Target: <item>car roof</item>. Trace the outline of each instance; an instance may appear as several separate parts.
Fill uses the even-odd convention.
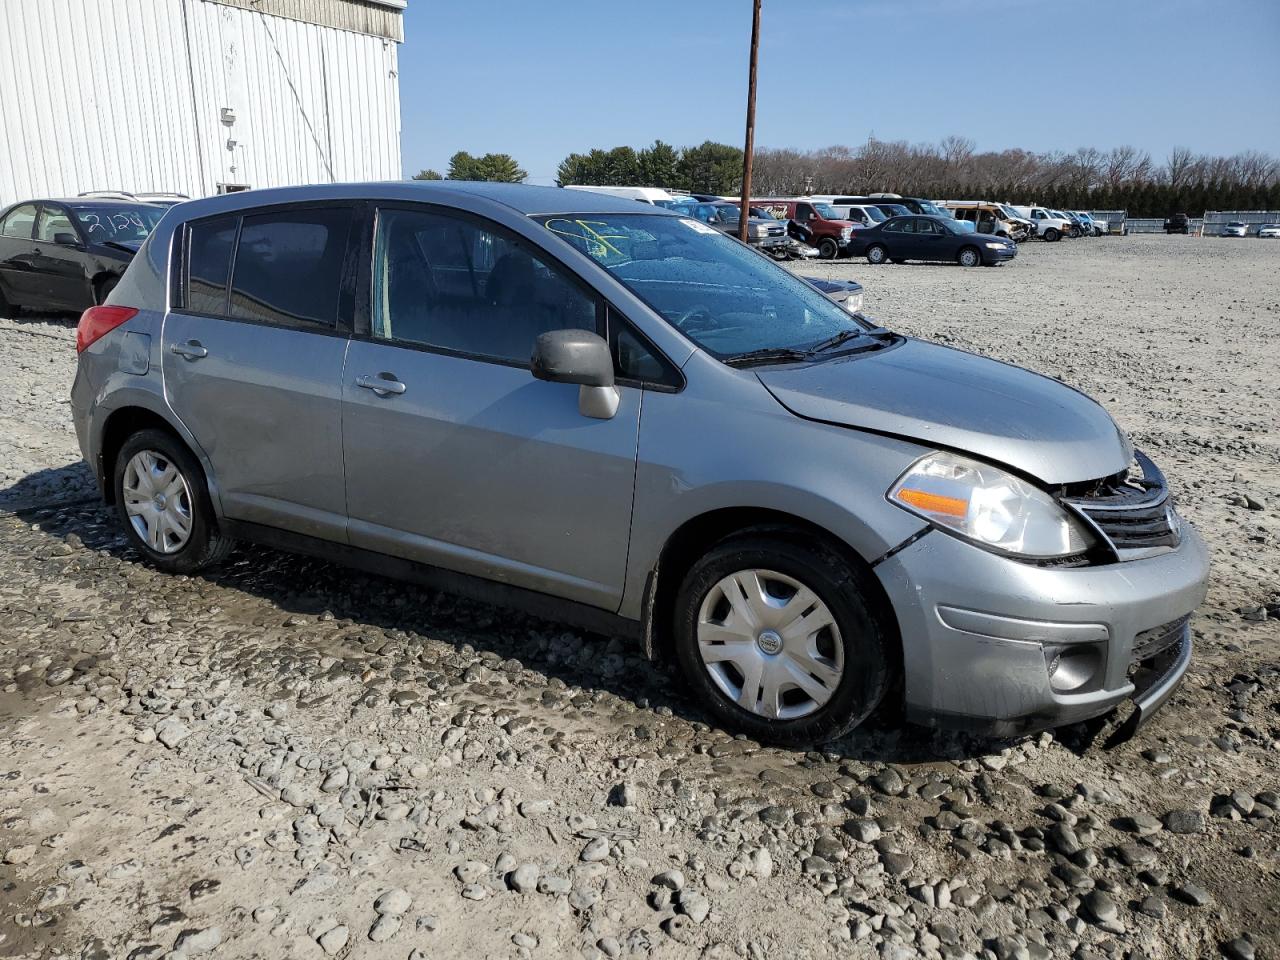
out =
[[[181,205],[184,220],[272,205],[321,201],[359,200],[456,203],[459,199],[472,198],[497,203],[524,215],[627,213],[631,214],[675,216],[662,207],[639,203],[633,199],[593,191],[569,190],[556,187],[506,183],[443,180],[439,181],[393,181],[327,184],[244,191],[187,202]]]
[[[60,204],[70,206],[77,206],[90,205],[97,207],[135,208],[139,206],[154,207],[158,210],[166,209],[164,206],[145,202],[111,198],[79,197],[64,198],[52,197],[22,199],[0,208],[2,212],[22,206],[44,204]]]

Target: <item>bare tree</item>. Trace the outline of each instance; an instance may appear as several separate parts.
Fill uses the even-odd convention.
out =
[[[1178,188],[1190,181],[1193,168],[1197,162],[1193,153],[1189,148],[1182,146],[1175,146],[1169,155],[1165,167],[1165,180],[1171,187]]]

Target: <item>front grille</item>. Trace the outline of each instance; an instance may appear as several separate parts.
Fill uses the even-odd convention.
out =
[[[1172,509],[1165,479],[1153,462],[1139,451],[1134,451],[1141,476],[1129,474],[1106,479],[1085,493],[1064,497],[1065,502],[1086,516],[1117,552],[1177,547],[1180,538],[1177,522]]]
[[[784,235],[784,228],[780,226],[778,227],[771,227],[767,228],[769,236],[780,236]]]
[[[1135,636],[1130,661],[1132,665],[1157,656],[1176,644],[1181,637],[1184,629],[1190,618],[1190,613],[1170,622],[1144,631]]]

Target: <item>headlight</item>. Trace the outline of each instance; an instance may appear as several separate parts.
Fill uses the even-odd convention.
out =
[[[842,239],[847,240],[851,238],[853,233],[853,229],[851,226],[847,226],[842,228],[840,234]]]
[[[854,314],[861,314],[863,307],[863,293],[858,293],[850,296],[844,301],[844,305],[847,311]]]
[[[937,452],[918,460],[889,491],[888,498],[897,505],[978,544],[1005,552],[1034,557],[1058,557],[1083,553],[1091,544],[1081,524],[1043,491],[994,466],[949,453]]]
[[[985,246],[990,249],[1000,249],[1005,248],[1006,244],[1002,242],[986,242]]]
[[[756,224],[750,225],[750,235],[756,237],[763,237],[767,235],[767,229],[764,225]]]

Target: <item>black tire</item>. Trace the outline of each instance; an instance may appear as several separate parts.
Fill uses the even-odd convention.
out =
[[[1055,228],[1050,227],[1045,230],[1043,236],[1045,241],[1050,242],[1055,242],[1059,240],[1061,235],[1059,231]]]
[[[235,542],[219,532],[202,467],[186,446],[171,433],[155,428],[142,430],[129,437],[121,447],[112,468],[112,480],[117,513],[129,541],[148,563],[169,573],[190,574],[224,560]],[[126,509],[123,486],[126,468],[131,459],[141,451],[152,451],[165,461],[174,465],[185,479],[190,495],[190,534],[182,548],[168,554],[154,549],[138,534]]]
[[[840,251],[838,242],[834,238],[826,237],[820,241],[818,248],[820,259],[831,260],[837,259]]]
[[[3,289],[0,287],[0,318],[12,318],[18,315],[19,309],[17,305],[12,303],[6,296]]]
[[[873,265],[879,265],[885,263],[888,259],[887,249],[882,244],[872,244],[867,250],[865,255],[868,262]]]
[[[726,725],[759,740],[794,746],[814,745],[833,740],[862,723],[881,704],[896,675],[896,633],[893,616],[875,588],[874,579],[868,569],[852,566],[844,557],[815,539],[783,531],[762,530],[734,535],[720,542],[692,566],[681,585],[676,601],[674,631],[677,658],[685,679],[699,701]],[[724,578],[739,570],[764,569],[788,576],[808,587],[829,609],[839,630],[845,668],[830,699],[822,706],[797,719],[783,720],[765,718],[740,706],[721,691],[709,674],[698,651],[697,626],[701,606],[710,591]]]
[[[120,277],[116,275],[108,275],[97,280],[94,285],[95,304],[101,305],[105,302],[107,297],[120,281]]]
[[[963,267],[974,267],[981,266],[983,262],[981,252],[978,248],[971,246],[965,246],[957,253],[957,263]]]

